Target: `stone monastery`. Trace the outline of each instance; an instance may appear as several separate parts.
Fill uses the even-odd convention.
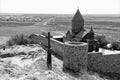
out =
[[[68,30],[64,37],[50,38],[50,41],[51,49],[53,52],[53,54],[59,56],[59,59],[60,57],[62,61],[63,59],[63,71],[69,71],[69,70],[76,73],[83,73],[89,70],[100,72],[111,73],[119,73],[120,75],[120,51],[111,51],[99,48],[99,44],[97,40],[96,41],[96,37],[92,27],[91,27],[90,31],[87,32],[84,28],[84,20],[79,10],[80,9],[78,9],[74,16],[72,20],[72,26],[70,30]],[[37,34],[31,34],[31,36],[30,37],[33,42],[40,44],[43,46],[48,46],[48,39],[45,35]],[[118,54],[111,54],[111,52],[114,53],[116,52]],[[101,50],[103,51],[98,51]],[[107,53],[109,54],[106,54]]]

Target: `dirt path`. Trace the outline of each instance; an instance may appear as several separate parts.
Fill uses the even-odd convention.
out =
[[[44,19],[44,20],[40,22],[35,24],[35,26],[41,25],[45,26],[49,23],[55,18],[53,17],[49,17],[51,18]]]

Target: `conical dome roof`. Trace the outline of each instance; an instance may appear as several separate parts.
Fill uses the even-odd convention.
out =
[[[92,27],[91,25],[91,29],[89,33],[92,34],[94,34],[94,32]]]
[[[80,9],[78,9],[74,16],[72,20],[75,21],[73,20],[78,21],[84,21],[84,20],[79,10]]]

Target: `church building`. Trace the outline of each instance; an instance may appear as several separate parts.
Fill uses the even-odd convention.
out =
[[[64,42],[69,41],[81,42],[85,42],[88,43],[89,50],[87,51],[92,52],[93,50],[98,51],[99,47],[98,45],[100,44],[94,39],[94,32],[92,26],[89,32],[87,32],[84,28],[84,19],[79,10],[80,9],[78,9],[72,19],[72,25],[71,29],[67,31],[66,36],[62,39],[64,39]]]

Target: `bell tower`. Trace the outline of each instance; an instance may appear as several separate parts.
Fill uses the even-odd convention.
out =
[[[90,35],[90,39],[93,40],[94,40],[94,32],[92,27],[91,25],[91,29],[89,33]]]
[[[84,20],[79,10],[80,9],[78,9],[74,16],[72,20],[72,33],[75,34],[80,33],[78,32],[84,31]]]

